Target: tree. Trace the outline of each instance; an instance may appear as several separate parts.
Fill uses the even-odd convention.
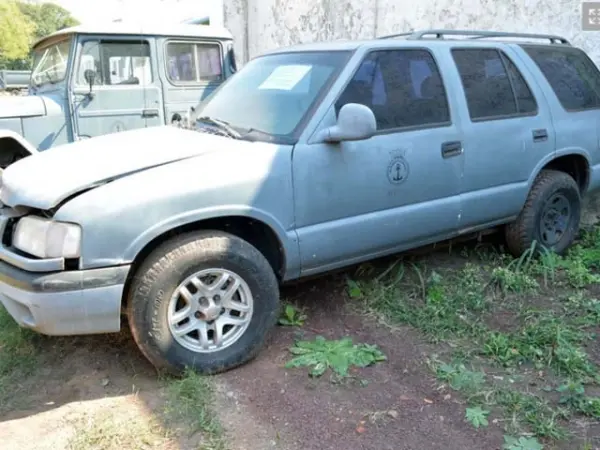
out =
[[[31,62],[29,57],[31,45],[34,41],[66,27],[74,26],[78,23],[67,10],[53,3],[46,2],[42,3],[32,3],[15,0],[0,0],[0,69],[29,69]]]
[[[69,12],[60,6],[53,3],[29,3],[19,2],[19,7],[21,11],[35,26],[33,33],[33,39],[36,40],[44,37],[54,32],[64,28],[73,26],[78,24],[77,20],[71,16]]]
[[[18,4],[14,1],[10,0],[0,1],[0,69],[18,69],[27,66],[31,37],[34,30],[34,24],[21,11]]]

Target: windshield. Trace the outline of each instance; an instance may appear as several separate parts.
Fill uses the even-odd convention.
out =
[[[206,118],[222,121],[242,133],[256,132],[267,135],[291,138],[297,132],[305,117],[329,83],[335,78],[350,56],[349,52],[334,51],[336,52],[297,52],[264,56],[252,60],[226,82],[210,97],[197,108],[195,115],[201,121]]]
[[[69,39],[34,52],[34,61],[32,75],[32,85],[39,86],[46,83],[57,83],[65,79],[71,42]]]

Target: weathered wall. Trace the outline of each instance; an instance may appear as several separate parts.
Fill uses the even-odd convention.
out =
[[[224,23],[234,35],[236,50],[240,64],[265,51],[277,47],[306,42],[325,40],[368,38],[388,34],[428,28],[477,29],[556,34],[565,36],[575,45],[587,51],[600,67],[600,32],[581,32],[581,0],[345,0],[223,0]],[[586,212],[583,219],[587,224],[600,217],[600,194],[586,201]]]
[[[271,48],[304,42],[323,40],[367,38],[393,33],[426,28],[487,29],[528,32],[543,32],[563,35],[590,53],[596,63],[600,65],[600,32],[581,32],[581,0],[349,0],[223,0],[225,26],[231,30],[236,39],[236,49],[241,63]]]

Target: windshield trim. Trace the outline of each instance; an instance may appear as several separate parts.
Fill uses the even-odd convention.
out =
[[[71,64],[72,62],[72,55],[74,39],[73,35],[69,34],[60,39],[50,41],[46,46],[34,48],[33,65],[30,78],[30,85],[37,89],[38,89],[46,85],[55,85],[64,81],[68,78]],[[35,65],[36,59],[35,54],[41,54],[43,59],[45,52],[53,47],[61,46],[59,45],[66,43],[67,41],[69,45],[69,49],[65,59],[67,59],[64,73],[61,78],[54,80],[45,80],[39,84],[34,82],[34,76],[38,75],[35,70],[41,61],[41,59]]]
[[[283,135],[279,134],[270,134],[260,130],[252,130],[247,137],[241,129],[244,139],[257,140],[282,145],[295,145],[313,116],[315,111],[320,107],[324,99],[330,91],[332,87],[339,77],[356,51],[356,49],[349,50],[344,48],[343,50],[278,51],[274,53],[269,53],[257,56],[252,61],[263,58],[274,57],[282,55],[295,54],[299,54],[303,55],[310,54],[336,53],[345,55],[338,67],[333,72],[330,78],[321,88],[315,98],[314,102],[306,111],[294,129],[288,134]],[[212,100],[218,93],[234,76],[230,76],[227,80],[215,89],[209,98],[205,100],[206,103],[200,102],[196,108],[193,120],[194,124],[197,118],[203,115],[202,110],[209,105]],[[244,70],[244,66],[234,75],[236,76]],[[231,124],[234,129],[236,124]]]

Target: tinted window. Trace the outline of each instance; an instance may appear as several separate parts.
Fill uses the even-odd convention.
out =
[[[427,50],[388,50],[372,52],[364,60],[335,105],[336,114],[345,103],[361,103],[372,109],[376,116],[378,129],[382,130],[403,127],[440,124],[450,122],[450,117],[447,99],[441,77],[434,59]]]
[[[198,83],[219,80],[223,77],[220,46],[218,44],[196,43],[169,43],[167,46],[167,73],[171,81],[183,83]]]
[[[521,73],[508,57],[499,51],[492,49],[454,49],[452,54],[457,67],[460,74],[468,105],[469,112],[472,119],[479,119],[532,113],[538,109],[534,98]]]
[[[537,103],[530,89],[521,73],[511,60],[501,52],[501,56],[509,76],[516,101],[518,113],[527,114],[537,112]]]
[[[100,85],[144,85],[153,83],[152,75],[149,44],[145,42],[125,41],[121,42],[92,40],[84,43],[81,55],[76,81],[77,85],[87,85],[84,76],[84,71],[90,69],[96,72],[95,84]]]
[[[551,86],[563,107],[568,110],[594,109],[600,107],[600,74],[597,68],[584,52],[575,48],[562,48],[523,46],[524,49],[534,61],[540,69]]]

